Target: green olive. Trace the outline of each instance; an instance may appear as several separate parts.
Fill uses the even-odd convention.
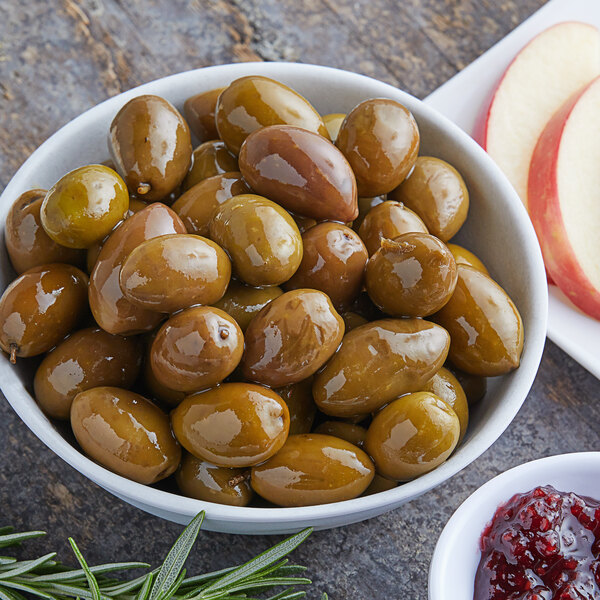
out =
[[[340,421],[325,421],[317,426],[314,431],[315,433],[328,435],[340,438],[356,446],[361,447],[363,446],[367,431],[365,428],[357,424]]]
[[[485,396],[487,389],[487,378],[470,374],[460,370],[450,363],[446,363],[446,367],[456,378],[459,382],[466,396],[469,407],[477,404]]]
[[[387,478],[380,475],[376,473],[371,483],[368,487],[363,494],[363,496],[366,496],[386,491],[392,489],[396,488],[398,486],[398,482]]]
[[[356,312],[349,311],[341,314],[344,321],[345,327],[345,332],[347,333],[353,329],[365,324],[369,321],[368,320]]]
[[[192,165],[182,184],[182,190],[185,192],[205,179],[229,172],[235,172],[239,171],[237,159],[227,149],[222,140],[211,140],[203,143],[194,150],[192,157]]]
[[[463,247],[456,244],[450,243],[446,245],[453,255],[457,264],[464,264],[473,267],[489,276],[489,272],[483,263],[475,254]]]
[[[313,378],[311,377],[302,381],[275,389],[277,393],[287,405],[290,415],[290,427],[289,434],[292,435],[310,432],[316,415],[317,409],[312,396],[312,386]]]
[[[329,114],[323,115],[322,119],[327,129],[330,139],[335,142],[341,126],[347,114],[341,113],[331,113]]]
[[[187,99],[184,104],[184,113],[188,124],[192,132],[200,142],[211,140],[218,138],[218,133],[216,128],[215,117],[216,106],[219,95],[226,88],[217,88],[197,94]]]

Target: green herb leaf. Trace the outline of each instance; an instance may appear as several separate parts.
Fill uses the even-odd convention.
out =
[[[14,545],[18,544],[22,541],[43,536],[47,534],[42,531],[30,531],[32,532],[12,533],[8,533],[0,536],[0,548]]]
[[[95,575],[123,570],[142,568],[147,568],[151,565],[147,563],[137,562],[123,562],[121,563],[113,563],[100,565],[92,567],[88,567],[90,571]],[[78,570],[69,570],[64,572],[41,575],[35,579],[39,582],[62,581],[69,581],[80,578],[85,577],[85,572],[82,568]]]
[[[151,572],[146,575],[142,586],[136,596],[135,600],[147,600],[149,595],[153,579],[153,573]]]
[[[96,579],[93,573],[92,573],[83,556],[76,544],[73,538],[69,538],[68,540],[76,557],[82,568],[85,574],[89,587],[91,591],[93,600],[102,600],[102,596]]]
[[[26,561],[22,561],[20,565],[10,570],[0,573],[0,580],[8,579],[33,571],[56,556],[55,552],[43,556],[36,560]]]

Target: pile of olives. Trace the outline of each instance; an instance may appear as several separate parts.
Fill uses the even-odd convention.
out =
[[[186,100],[183,115],[166,100],[149,94],[132,99],[116,114],[107,137],[112,160],[71,170],[48,190],[29,190],[15,201],[6,221],[6,247],[17,275],[0,299],[0,347],[12,360],[39,356],[33,384],[37,404],[51,418],[69,421],[78,444],[89,457],[116,473],[144,484],[176,485],[185,496],[232,505],[297,506],[335,502],[385,490],[429,472],[448,458],[466,434],[470,407],[486,393],[485,377],[502,375],[518,367],[523,345],[523,325],[517,308],[475,255],[450,241],[468,217],[469,193],[460,173],[441,159],[419,155],[419,128],[411,113],[395,100],[374,98],[360,103],[348,114],[320,115],[307,100],[282,83],[252,75]]]

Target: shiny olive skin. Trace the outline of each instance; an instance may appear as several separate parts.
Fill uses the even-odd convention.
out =
[[[252,469],[251,484],[255,492],[267,500],[279,506],[308,506],[348,500],[359,496],[370,484],[374,475],[373,462],[361,449],[337,437],[319,434],[303,434],[290,436],[280,451],[266,462]]]
[[[216,124],[219,135],[231,152],[237,155],[245,139],[254,131],[272,125],[284,124],[296,126],[319,134],[329,139],[327,129],[320,116],[308,101],[292,89],[279,82],[260,76],[247,76],[235,80],[219,96],[216,112]]]
[[[344,321],[345,327],[345,332],[347,333],[353,329],[365,324],[369,321],[368,320],[356,312],[348,311],[341,314]]]
[[[247,193],[251,191],[243,180],[240,172],[228,172],[205,179],[192,187],[179,197],[171,207],[178,214],[186,226],[188,233],[200,235],[205,237],[209,236],[209,226],[210,222],[218,210],[220,205],[234,196]]]
[[[451,407],[442,400],[430,392],[418,392],[401,397],[391,403],[375,416],[368,430],[365,442],[365,449],[373,459],[378,473],[387,478],[400,481],[409,481],[432,470],[444,462],[450,455],[458,443],[460,428],[458,417]]]
[[[483,399],[487,391],[487,382],[486,378],[464,372],[447,362],[446,367],[455,377],[459,382],[466,396],[467,400],[469,406],[473,406]]]
[[[186,496],[200,500],[233,506],[247,506],[252,499],[253,493],[248,478],[244,477],[245,473],[244,469],[236,469],[216,466],[206,461],[199,459],[185,452],[180,467],[176,474],[176,482],[181,492]]]
[[[309,288],[320,290],[328,295],[336,309],[342,309],[349,306],[359,294],[362,288],[365,268],[368,260],[368,253],[361,239],[352,229],[338,223],[324,222],[313,227],[302,235],[303,249],[303,258],[297,271],[284,286],[286,290]]]
[[[379,250],[371,256],[366,268],[365,283],[368,294],[376,306],[390,316],[426,317],[438,311],[450,298],[456,286],[457,280],[457,267],[453,256],[444,243],[435,237],[424,233],[407,233],[393,240],[383,239]]]
[[[313,397],[319,409],[326,414],[338,417],[360,416],[373,411],[403,394],[418,391],[442,366],[447,356],[450,340],[448,333],[441,327],[422,319],[383,319],[358,327],[345,335],[339,350],[315,377],[313,388]]]
[[[363,446],[367,431],[365,428],[357,424],[340,421],[324,421],[315,428],[314,433],[328,435],[340,438],[356,446],[361,447]]]
[[[250,287],[232,279],[223,297],[212,305],[219,308],[227,313],[236,320],[236,321],[244,333],[252,319],[270,302],[283,294],[283,290],[276,286],[261,288]]]
[[[301,381],[311,376],[334,354],[342,339],[344,332],[344,322],[332,305],[328,296],[318,290],[301,289],[287,292],[264,307],[251,322],[246,331],[245,338],[246,346],[241,365],[243,375],[247,379],[273,387],[279,387]]]
[[[346,116],[346,113],[332,113],[324,115],[322,118],[327,130],[330,138],[334,143],[335,141],[342,123]]]
[[[386,491],[392,489],[396,488],[398,486],[398,482],[384,477],[376,473],[371,483],[362,495],[366,496]]]
[[[249,186],[256,192],[276,202],[291,212],[321,220],[348,222],[358,217],[357,192],[354,174],[343,154],[323,136],[301,128],[284,125],[275,125],[257,131],[248,136],[240,151],[239,168]]]
[[[310,432],[316,415],[317,409],[312,396],[312,377],[299,382],[275,389],[277,393],[287,405],[290,415],[290,423],[289,434],[292,435]]]
[[[103,239],[126,216],[129,206],[129,195],[124,182],[116,171],[102,165],[89,165],[74,170],[66,174],[53,186],[48,191],[43,201],[40,212],[41,222],[47,234],[57,243],[70,248],[84,249]]]
[[[142,484],[152,484],[165,478],[175,472],[181,460],[181,449],[173,435],[168,416],[151,402],[139,394],[115,387],[102,386],[93,388],[79,393],[73,401],[70,416],[73,432],[79,444],[87,455],[105,467],[118,474]]]
[[[122,265],[120,273],[120,286],[126,298],[135,305],[154,311],[171,313],[198,304],[212,304],[221,298],[228,286],[231,274],[231,262],[222,248],[210,240],[199,236],[188,234],[171,234],[147,240],[133,250]]]
[[[63,246],[51,239],[42,227],[40,211],[47,190],[34,189],[23,193],[19,196],[10,209],[6,218],[5,231],[5,243],[11,263],[16,273],[20,274],[31,268],[54,262],[72,264],[76,266],[83,264],[83,251]]]
[[[44,353],[56,345],[77,326],[88,313],[87,293],[88,279],[84,273],[72,265],[52,263],[27,270],[10,284],[5,290],[0,299],[0,348],[11,355],[11,361],[14,362],[15,357],[30,357]]]
[[[142,308],[131,303],[124,295],[119,283],[119,276],[122,265],[131,252],[139,245],[146,240],[163,235],[186,232],[185,226],[173,211],[161,203],[153,203],[126,219],[108,238],[102,248],[90,277],[89,300],[92,312],[97,323],[106,331],[113,334],[130,335],[152,330],[163,319],[159,313]]]
[[[299,230],[291,216],[278,205],[263,197],[251,194],[242,194],[234,197],[222,204],[210,224],[210,238],[220,245],[230,256],[236,275],[244,282],[253,286],[263,286],[278,285],[288,280],[295,273],[302,259],[302,241]]]
[[[348,160],[356,176],[359,196],[370,197],[388,193],[398,186],[405,178],[413,167],[417,158],[420,140],[418,126],[410,111],[396,101],[389,99],[370,99],[359,104],[347,115],[340,128],[336,141],[336,145]]]
[[[374,207],[368,212],[359,228],[358,232],[366,247],[370,257],[380,248],[382,238],[393,239],[403,234],[415,232],[428,233],[426,226],[418,215],[400,203],[388,200]]]
[[[189,127],[179,112],[165,99],[151,95],[143,95],[132,99],[123,106],[112,121],[109,134],[109,150],[119,172],[123,177],[131,193],[139,196],[149,202],[159,201],[168,196],[183,180],[186,175],[191,162],[192,148]]]
[[[466,395],[460,383],[453,373],[446,368],[442,367],[425,385],[421,391],[431,392],[448,404],[454,411],[459,419],[460,429],[459,444],[465,436],[468,427],[469,417],[469,409]]]
[[[192,156],[192,165],[182,184],[182,191],[186,191],[206,179],[218,175],[229,172],[235,172],[239,171],[237,158],[228,151],[224,143],[220,140],[210,140],[202,144],[195,149]]]
[[[358,233],[360,226],[364,220],[366,216],[371,209],[387,200],[387,195],[379,195],[372,197],[359,197],[358,200],[359,216],[352,222],[352,228]]]
[[[298,227],[301,234],[303,234],[307,231],[318,224],[317,220],[311,217],[307,217],[302,215],[298,215],[291,212],[290,214],[296,223]]]
[[[184,104],[184,114],[191,131],[200,142],[217,139],[219,136],[216,127],[215,118],[216,106],[219,95],[226,88],[218,88],[197,94],[187,99]]]
[[[453,295],[443,308],[432,318],[450,333],[452,340],[449,357],[453,364],[465,372],[485,377],[501,375],[510,372],[519,366],[524,340],[522,319],[514,303],[502,288],[488,276],[473,268],[465,265],[458,265],[458,282]]]
[[[389,194],[390,199],[402,202],[420,216],[431,233],[443,241],[447,241],[455,235],[466,220],[469,206],[469,194],[464,181],[456,169],[446,162],[437,158],[425,156],[419,156],[411,173],[401,185]]]
[[[209,390],[189,396],[172,412],[171,419],[174,432],[181,445],[195,456],[208,461],[218,466],[240,468],[259,464],[275,454],[283,445],[288,436],[289,428],[289,412],[284,402],[274,391],[261,386],[245,383],[227,383]]]
[[[489,272],[483,263],[475,254],[463,247],[456,244],[450,243],[446,245],[453,255],[457,264],[463,264],[474,268],[489,276]]]

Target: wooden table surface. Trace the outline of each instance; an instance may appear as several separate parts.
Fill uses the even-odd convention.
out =
[[[69,120],[108,97],[160,76],[208,65],[251,60],[284,60],[323,64],[367,74],[424,97],[495,43],[543,4],[542,0],[233,0],[38,0],[21,3],[15,0],[0,0],[0,184],[4,187],[20,165],[37,146]],[[294,559],[307,566],[315,583],[308,596],[316,599],[323,590],[333,598],[425,600],[429,560],[442,527],[458,505],[478,486],[498,473],[523,462],[550,454],[599,449],[600,389],[598,381],[549,341],[537,379],[521,412],[500,440],[473,465],[424,497],[379,518],[331,531],[317,532],[294,554]],[[11,524],[18,528],[49,530],[49,539],[30,544],[36,550],[56,549],[68,558],[66,537],[73,534],[91,562],[138,559],[157,564],[181,528],[132,508],[94,485],[57,458],[30,433],[5,401],[0,401],[0,525]],[[242,537],[203,532],[189,566],[194,572],[221,567],[249,558],[279,538]]]

